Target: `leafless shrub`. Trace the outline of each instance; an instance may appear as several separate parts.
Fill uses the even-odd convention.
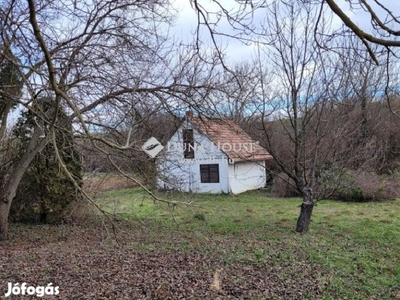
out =
[[[83,225],[91,223],[100,221],[101,218],[99,212],[91,205],[86,201],[80,201],[70,205],[69,213],[64,215],[63,217],[63,221],[68,224],[73,225]]]
[[[363,202],[372,201],[387,201],[396,199],[400,197],[400,188],[399,175],[394,175],[390,176],[377,174],[373,172],[366,172],[346,171],[346,175],[342,179],[341,185],[334,191],[330,197],[331,199],[345,201]]]
[[[300,196],[300,195],[293,180],[288,177],[288,175],[282,172],[277,175],[274,181],[271,192],[272,196],[275,197],[281,198],[288,197],[295,197]]]

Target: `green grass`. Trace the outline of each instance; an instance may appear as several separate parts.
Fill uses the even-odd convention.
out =
[[[324,291],[324,299],[392,299],[400,296],[400,201],[377,203],[348,203],[329,201],[320,201],[314,209],[310,231],[305,234],[297,234],[294,230],[299,211],[300,199],[272,199],[264,192],[254,191],[236,196],[218,195],[156,194],[160,198],[186,202],[191,204],[174,206],[154,201],[140,189],[131,189],[105,193],[97,200],[100,206],[120,219],[138,220],[148,228],[167,228],[161,232],[183,236],[181,243],[175,243],[172,247],[196,247],[203,251],[212,251],[223,257],[226,263],[241,261],[245,263],[262,263],[266,261],[284,265],[302,261],[319,264],[325,270],[320,281]],[[167,243],[161,246],[170,247]],[[295,269],[291,272],[302,272]]]

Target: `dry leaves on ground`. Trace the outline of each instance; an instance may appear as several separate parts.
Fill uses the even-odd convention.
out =
[[[220,253],[206,250],[213,247],[211,241],[197,241],[195,248],[178,246],[182,241],[178,239],[174,248],[173,235],[164,237],[168,241],[160,239],[158,245],[152,239],[150,248],[146,235],[130,226],[120,229],[119,234],[120,245],[116,244],[112,236],[105,234],[104,228],[92,226],[12,226],[12,239],[0,244],[0,294],[2,298],[7,290],[7,283],[25,282],[31,286],[46,285],[51,282],[60,288],[60,295],[46,297],[57,299],[102,299],[302,299],[308,297],[317,298],[320,293],[318,279],[319,274],[318,266],[301,262],[294,264],[277,264],[268,259],[256,263],[251,261],[229,261]],[[218,249],[223,248],[224,239],[218,241]],[[218,288],[213,287],[218,272]],[[19,299],[17,295],[7,299]]]

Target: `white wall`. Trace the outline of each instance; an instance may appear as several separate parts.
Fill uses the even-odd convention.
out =
[[[168,188],[175,189],[186,192],[203,193],[228,193],[228,157],[220,150],[216,146],[212,141],[192,127],[190,123],[185,122],[172,137],[162,152],[157,157],[157,166],[158,172],[157,185],[161,188]],[[219,164],[220,183],[200,183],[200,164],[218,164]],[[184,154],[182,134],[182,129],[193,129],[195,145],[195,159],[185,159]]]
[[[237,194],[249,190],[257,189],[265,186],[266,180],[265,162],[261,161],[262,162],[242,162],[233,164],[230,164],[228,168],[229,172],[229,193]]]

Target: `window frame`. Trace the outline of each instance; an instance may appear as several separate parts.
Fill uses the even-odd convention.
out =
[[[187,159],[193,159],[195,158],[194,143],[194,134],[193,129],[183,129],[182,132],[183,146],[184,158]]]
[[[199,165],[200,173],[200,182],[203,183],[220,183],[219,168],[219,164],[201,164]]]

